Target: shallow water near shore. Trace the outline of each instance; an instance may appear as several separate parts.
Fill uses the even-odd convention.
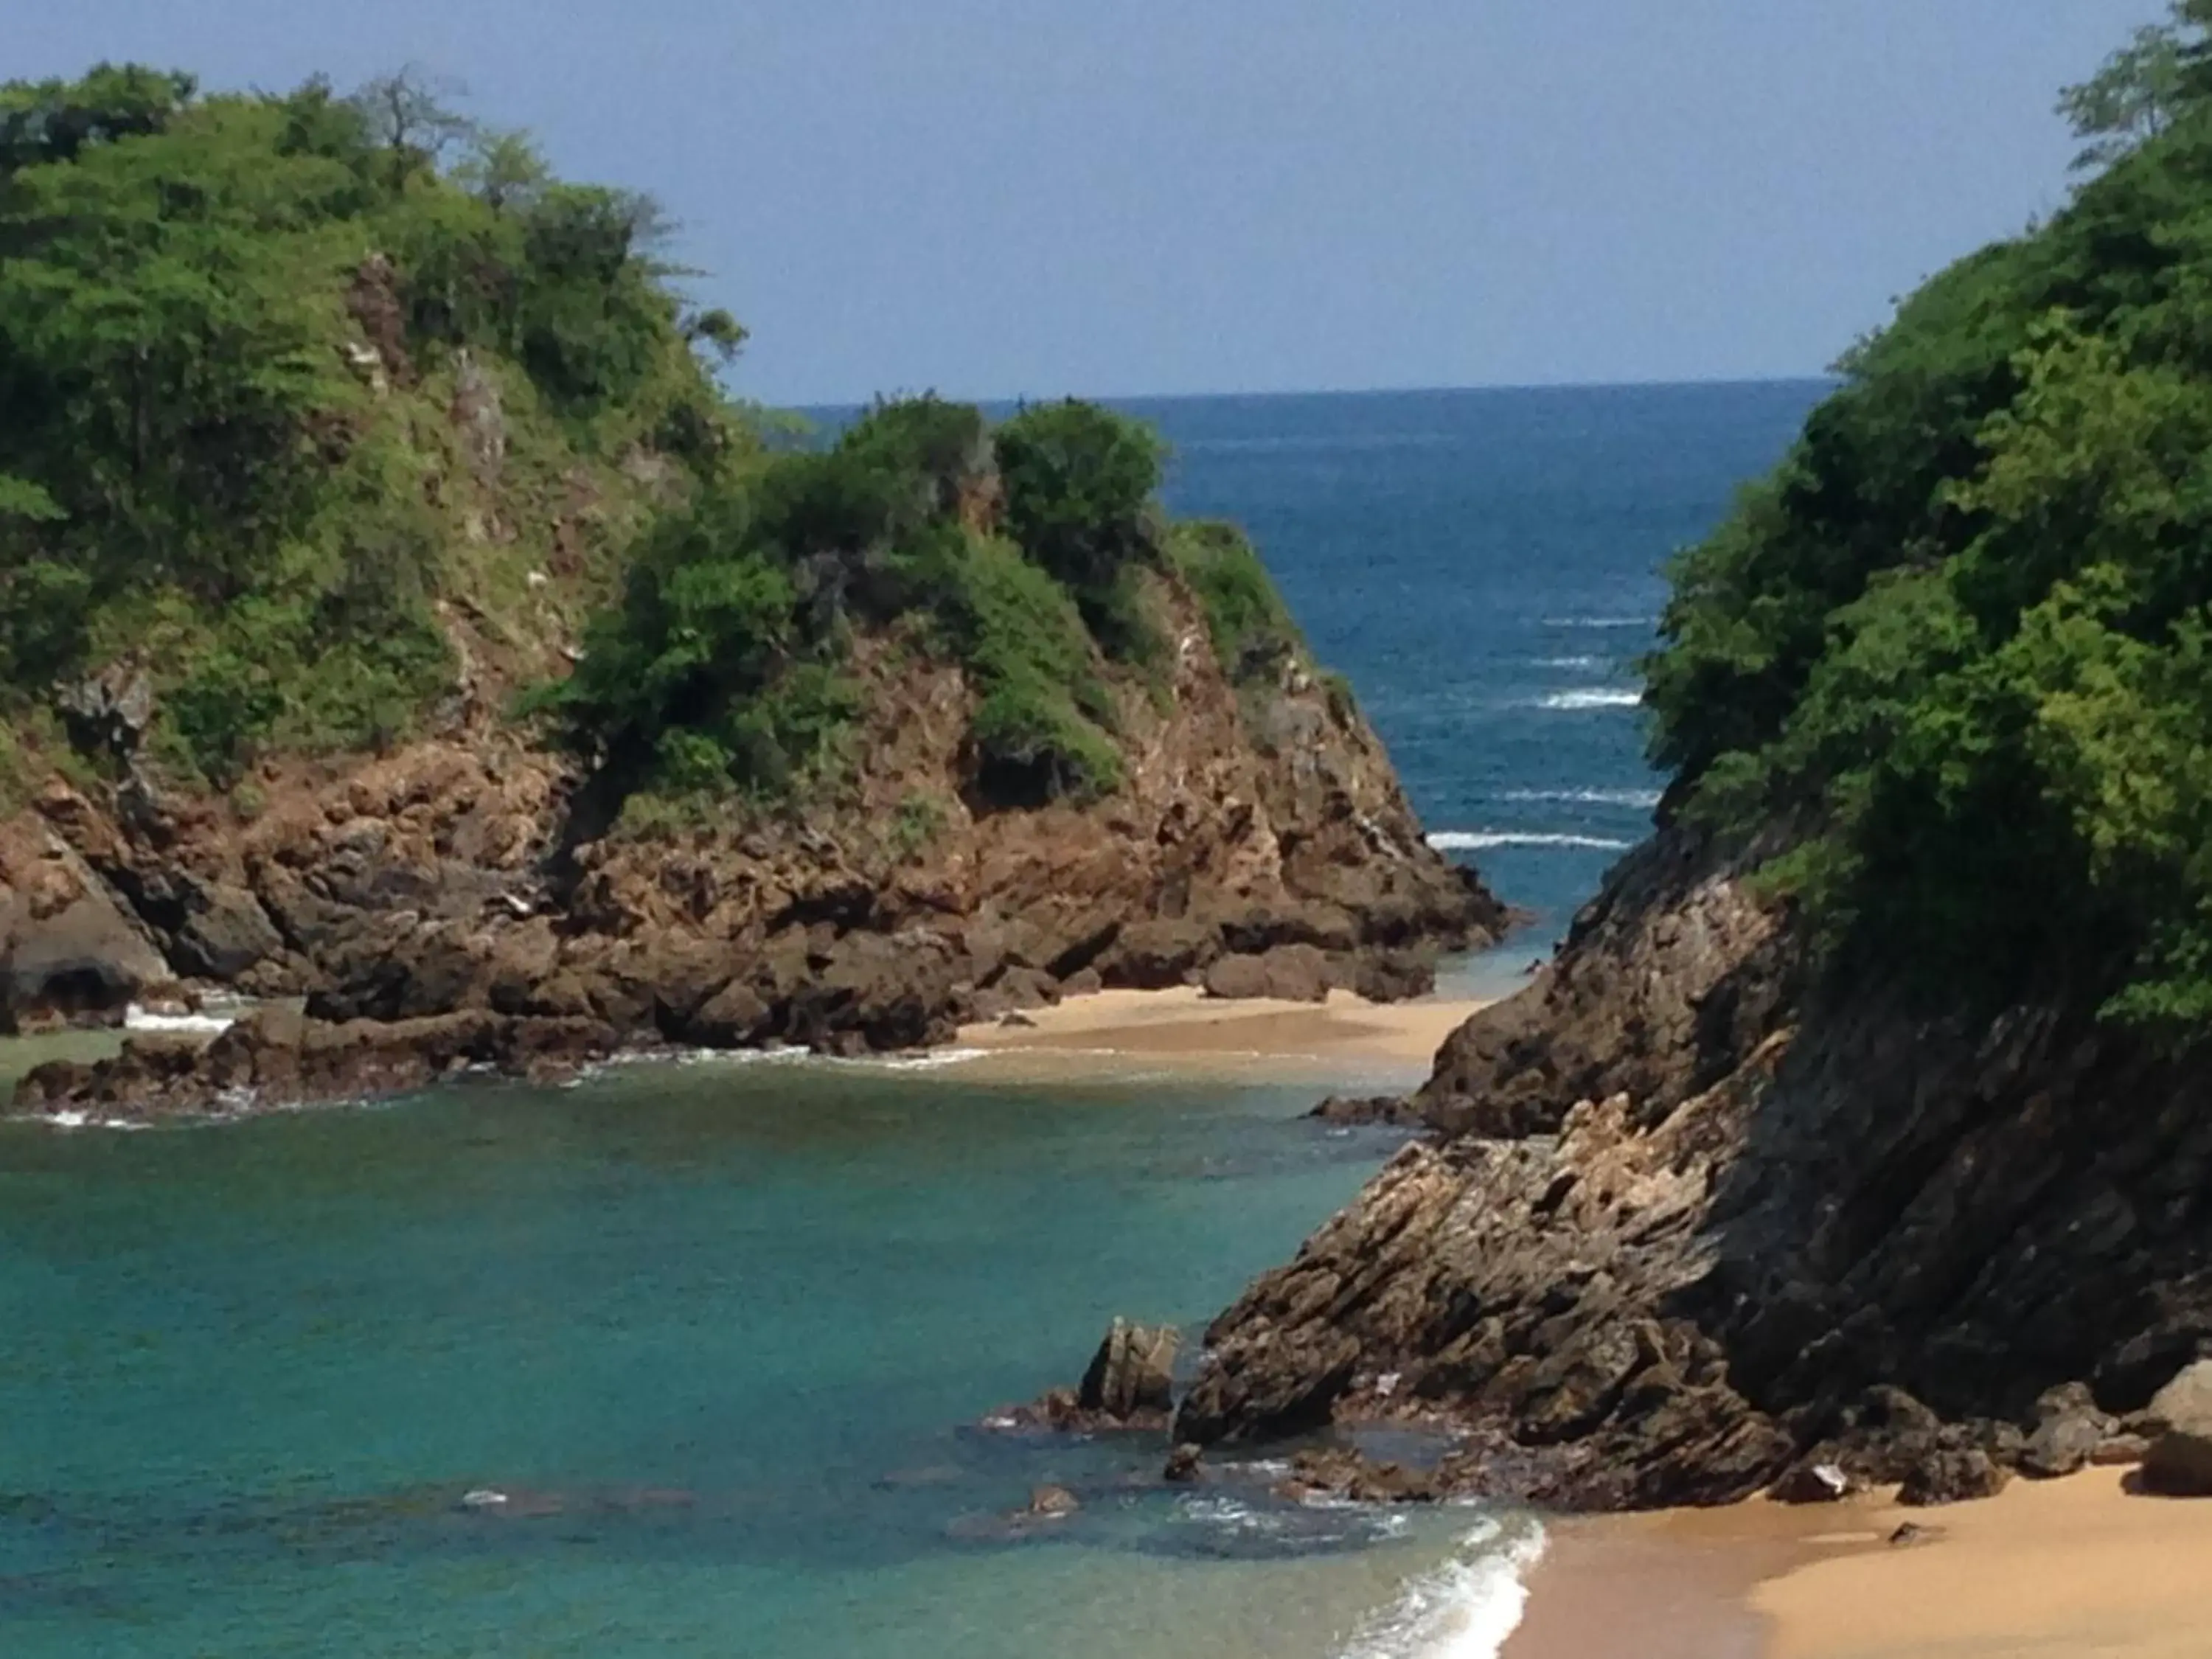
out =
[[[1180,1086],[981,1087],[949,1071],[887,1077],[823,1067],[619,1067],[564,1091],[473,1085],[395,1105],[128,1135],[0,1127],[0,1626],[10,1656],[472,1652],[966,1656],[1202,1651],[1324,1656],[1351,1650],[1364,1620],[1417,1616],[1407,1591],[1529,1546],[1528,1528],[1464,1510],[1415,1517],[1270,1505],[1263,1476],[1184,1495],[1156,1486],[1162,1443],[1029,1441],[961,1426],[1076,1373],[1112,1313],[1201,1320],[1352,1192],[1392,1144],[1302,1121],[1310,1091]],[[1010,1540],[994,1520],[1052,1481],[1084,1497],[1078,1516]]]

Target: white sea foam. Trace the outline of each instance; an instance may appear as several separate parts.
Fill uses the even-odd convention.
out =
[[[1540,667],[1581,671],[1593,671],[1607,666],[1607,659],[1589,655],[1568,656],[1536,659],[1536,665]]]
[[[28,1115],[16,1121],[30,1122],[64,1131],[97,1130],[121,1133],[138,1132],[151,1127],[144,1123],[127,1119],[95,1116],[83,1111],[71,1109],[46,1114]]]
[[[1537,706],[1550,710],[1572,711],[1637,707],[1643,702],[1643,695],[1639,690],[1623,689],[1577,690],[1549,694],[1538,700]]]
[[[1658,790],[1585,788],[1562,790],[1540,790],[1522,789],[1506,792],[1503,799],[1516,802],[1562,803],[1620,806],[1644,810],[1656,809],[1662,797]]]
[[[1464,1538],[1456,1558],[1438,1569],[1410,1580],[1390,1605],[1370,1616],[1339,1654],[1338,1659],[1494,1659],[1522,1619],[1527,1603],[1526,1573],[1542,1555],[1546,1540],[1540,1527],[1504,1543],[1496,1521],[1490,1521]]]
[[[1615,616],[1549,617],[1543,619],[1543,625],[1553,628],[1609,629],[1654,627],[1656,619],[1645,616],[1626,617]]]
[[[831,1056],[806,1056],[828,1066],[896,1073],[928,1072],[963,1065],[988,1056],[985,1049],[946,1048],[920,1051],[847,1057]]]
[[[1437,851],[1479,851],[1505,848],[1542,848],[1614,851],[1626,851],[1633,843],[1620,839],[1562,833],[1486,831],[1482,832],[1439,832],[1427,836],[1429,845]]]
[[[152,1012],[133,1003],[125,1010],[125,1030],[132,1032],[219,1035],[235,1023],[234,1017],[208,1013],[165,1014]]]

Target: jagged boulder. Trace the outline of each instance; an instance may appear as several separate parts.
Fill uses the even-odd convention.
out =
[[[2076,1382],[2050,1390],[2039,1400],[2036,1418],[2020,1459],[2021,1472],[2038,1480],[2058,1478],[2075,1474],[2094,1462],[2115,1431],[2114,1419],[2099,1409],[2088,1385]]]
[[[1977,1449],[1942,1449],[1929,1455],[1909,1473],[1899,1492],[1899,1503],[1911,1507],[1931,1507],[1987,1498],[1996,1496],[2008,1481],[2009,1474],[1985,1451]]]
[[[1146,1327],[1116,1317],[1086,1369],[1078,1392],[1078,1404],[1083,1411],[1099,1413],[1127,1422],[1143,1417],[1164,1416],[1172,1407],[1173,1369],[1182,1335],[1177,1328],[1170,1326]]]
[[[78,856],[67,845],[33,824],[17,824],[0,834],[0,1031],[42,1022],[118,1018],[128,1004],[174,978],[167,963]]]
[[[2142,1465],[2141,1480],[2147,1489],[2170,1497],[2212,1497],[2212,1361],[2202,1361],[2186,1369],[2152,1401],[2148,1419],[2156,1428]]]

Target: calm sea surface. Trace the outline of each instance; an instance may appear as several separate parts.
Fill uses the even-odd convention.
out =
[[[1528,1523],[1468,1510],[1411,1518],[1271,1505],[1264,1468],[1192,1495],[1151,1488],[1158,1443],[1051,1445],[963,1429],[994,1406],[1073,1378],[1110,1314],[1200,1321],[1352,1194],[1389,1147],[1300,1121],[1312,1091],[1171,1084],[988,1085],[938,1069],[720,1062],[618,1068],[564,1091],[483,1085],[387,1107],[133,1134],[0,1125],[0,1644],[8,1659],[241,1659],[299,1655],[792,1656],[792,1659],[1486,1655],[1513,1610]],[[1471,981],[1542,950],[1650,811],[1630,661],[1650,643],[1662,557],[1723,511],[1734,484],[1773,462],[1820,389],[1807,385],[1181,401],[1140,406],[1176,442],[1177,508],[1239,519],[1254,532],[1323,659],[1350,675],[1431,829],[1542,921]],[[998,1519],[1048,1480],[1077,1491],[1079,1515],[1023,1538]]]

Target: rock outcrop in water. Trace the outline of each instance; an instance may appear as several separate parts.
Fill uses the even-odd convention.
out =
[[[870,715],[854,799],[807,818],[765,816],[741,828],[578,836],[578,774],[560,759],[485,726],[349,765],[269,767],[250,821],[223,799],[167,792],[137,775],[101,799],[57,781],[15,825],[15,839],[50,846],[75,897],[57,908],[9,862],[0,873],[34,923],[18,935],[16,961],[58,959],[62,931],[96,914],[116,966],[96,970],[100,1003],[118,1006],[156,976],[259,998],[305,998],[308,1022],[255,1037],[254,1055],[145,1043],[108,1067],[55,1067],[23,1086],[22,1101],[46,1109],[194,1108],[276,1070],[288,1095],[339,1097],[411,1085],[459,1063],[542,1069],[541,1034],[559,1031],[564,1053],[660,1042],[726,1048],[781,1042],[848,1054],[945,1042],[959,1025],[1099,986],[1154,987],[1201,980],[1217,963],[1249,961],[1296,968],[1313,981],[1390,999],[1426,988],[1439,951],[1491,939],[1505,913],[1474,878],[1426,848],[1382,750],[1358,714],[1294,662],[1262,693],[1232,687],[1187,611],[1180,670],[1164,705],[1129,698],[1133,763],[1121,792],[1097,804],[1003,808],[975,791],[965,738],[972,695],[957,669],[868,656]],[[940,804],[942,818],[925,839],[893,833],[902,804],[924,796]],[[334,1059],[386,1054],[421,1036],[420,1064]]]
[[[1745,891],[1739,866],[1684,830],[1670,830],[1623,861],[1538,981],[1458,1031],[1413,1103],[1436,1134],[1401,1152],[1353,1203],[1218,1319],[1175,1426],[1177,1439],[1206,1443],[1285,1437],[1336,1421],[1408,1417],[1448,1421],[1467,1436],[1438,1476],[1445,1489],[1505,1493],[1580,1510],[1730,1502],[1806,1466],[1832,1466],[1855,1481],[1908,1481],[1932,1501],[1989,1490],[2036,1444],[2063,1463],[2117,1448],[2163,1383],[2212,1348],[2212,1060],[2164,1054],[2063,1006],[2020,1006],[1981,1026],[1917,1020],[1877,988],[1844,1002],[1804,970],[1791,927]]]

